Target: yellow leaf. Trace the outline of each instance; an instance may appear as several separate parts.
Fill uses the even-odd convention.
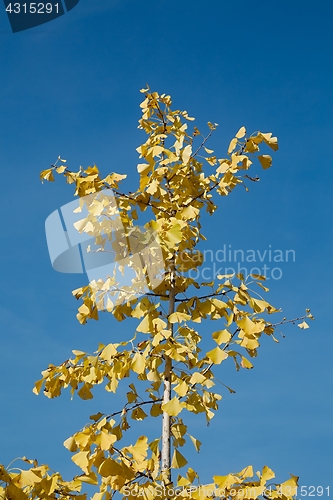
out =
[[[177,486],[187,486],[191,484],[189,480],[186,478],[182,476],[178,476],[177,481]]]
[[[140,436],[135,444],[128,447],[123,450],[132,454],[135,461],[139,463],[143,461],[146,457],[147,456],[148,444],[148,438],[145,436]]]
[[[100,412],[96,413],[98,414],[94,414],[89,417],[92,420],[96,422],[97,421],[101,418],[104,414]]]
[[[85,356],[86,353],[82,351],[78,350],[72,350],[72,353],[79,359]]]
[[[235,138],[239,139],[244,137],[246,133],[246,130],[244,126],[242,126],[239,130],[235,136]]]
[[[13,481],[17,486],[21,488],[25,488],[27,486],[34,486],[36,482],[37,483],[41,482],[41,478],[37,475],[31,470],[24,470],[14,478]],[[11,495],[8,497],[11,498]],[[7,496],[4,498],[8,498]]]
[[[141,421],[145,419],[148,415],[143,411],[141,407],[138,407],[134,409],[131,414],[131,418],[134,420]]]
[[[255,338],[249,338],[245,336],[244,337],[241,342],[240,345],[245,348],[251,350],[255,350],[260,345],[257,339]]]
[[[132,370],[138,374],[140,374],[144,373],[145,369],[145,360],[146,362],[144,355],[143,355],[138,352],[137,352],[134,357],[132,361]]]
[[[147,314],[140,323],[137,327],[137,331],[139,332],[146,333],[150,333],[153,327],[152,325],[151,318],[149,314]]]
[[[202,374],[198,372],[196,372],[191,376],[190,383],[193,384],[198,384],[196,383],[202,384],[206,379],[206,377]]]
[[[246,333],[244,334],[249,334],[249,335],[261,332],[263,329],[263,324],[259,322],[254,322],[249,318],[246,316],[241,320],[237,321],[237,325]]]
[[[241,364],[242,367],[247,369],[251,369],[253,368],[253,364],[246,358],[243,356],[241,356],[242,359],[240,364]]]
[[[153,404],[150,411],[150,415],[154,417],[156,417],[163,414],[163,412],[160,404]]]
[[[183,149],[182,154],[182,159],[184,164],[186,165],[188,163],[191,156],[192,150],[192,146],[190,145],[188,145]]]
[[[100,446],[101,449],[105,451],[110,449],[109,448],[117,441],[117,439],[116,435],[110,434],[106,432],[102,431],[97,437],[96,439],[96,443]]]
[[[215,123],[214,124],[210,122],[207,122],[208,127],[212,130],[215,130],[218,125],[219,124]]]
[[[37,381],[36,382],[34,388],[32,390],[33,393],[37,395],[39,395],[41,389],[44,381],[44,377],[43,379],[41,379]]]
[[[108,296],[107,300],[106,307],[107,312],[111,312],[113,310],[114,306],[114,304],[110,298]]]
[[[89,462],[88,458],[89,452],[80,451],[75,455],[71,457],[72,461],[78,466],[87,474],[89,474]]]
[[[278,141],[277,137],[272,137],[272,133],[259,133],[259,135],[269,147],[275,151],[278,150]]]
[[[293,476],[279,486],[278,491],[286,497],[288,498],[292,498],[293,496],[297,494],[298,479],[300,479],[296,476],[291,475]]]
[[[229,330],[224,329],[224,330],[217,331],[212,334],[212,336],[216,343],[219,345],[223,343],[225,343],[229,341],[231,337],[231,334],[227,331]]]
[[[177,397],[175,397],[170,400],[170,401],[166,403],[161,405],[162,410],[171,416],[176,416],[182,411],[182,407]]]
[[[237,138],[233,138],[230,143],[228,149],[228,154],[232,153],[235,149],[238,141],[237,142]]]
[[[115,348],[113,344],[109,344],[104,348],[99,356],[102,359],[106,361],[110,361],[113,356],[117,354],[117,350]]]
[[[63,444],[69,451],[74,452],[78,449],[75,441],[73,437],[70,437],[66,440],[65,440]]]
[[[228,488],[238,482],[237,477],[231,474],[226,475],[228,476],[213,476],[214,483],[217,484],[218,487],[222,489],[224,489]]]
[[[42,181],[45,180],[52,182],[54,181],[53,170],[54,169],[49,169],[42,171],[40,174],[40,178]]]
[[[208,358],[212,361],[211,362],[215,364],[219,364],[224,360],[228,358],[228,354],[224,351],[218,347],[216,347],[216,348],[208,352],[207,353]]]
[[[182,210],[181,215],[182,219],[187,220],[191,220],[195,219],[198,215],[199,213],[199,209],[189,205],[189,206]]]
[[[275,476],[274,472],[269,468],[270,467],[264,466],[262,470],[261,481],[262,482],[266,482],[266,481],[271,479],[275,477]]]
[[[309,326],[304,320],[302,323],[298,324],[298,327],[302,329],[306,329],[310,327]]]
[[[263,169],[267,169],[271,167],[272,163],[272,159],[270,155],[259,155],[258,158],[263,168]]]
[[[175,469],[178,469],[183,467],[187,464],[187,460],[185,458],[176,448],[173,455],[171,467]]]
[[[81,399],[86,400],[94,398],[87,384],[84,384],[81,388],[77,393],[79,395]]]
[[[170,242],[172,246],[175,245],[176,245],[182,241],[182,230],[180,224],[176,223],[166,232],[166,239]]]
[[[200,450],[201,445],[202,443],[198,440],[192,436],[188,434],[197,452],[201,451]]]
[[[123,467],[117,462],[116,461],[109,458],[108,458],[101,464],[98,470],[98,473],[103,477],[107,477],[119,475],[122,475],[123,471]]]
[[[98,480],[96,475],[94,472],[90,472],[90,474],[88,475],[83,475],[79,476],[80,481],[84,482],[85,483],[94,485],[98,485]],[[77,499],[78,497],[76,496],[75,498]]]
[[[151,166],[148,164],[139,164],[138,163],[137,168],[138,173],[146,175],[151,169]]]
[[[189,387],[187,383],[183,380],[175,387],[174,386],[174,391],[177,393],[179,397],[181,397],[185,396],[187,392]]]
[[[169,322],[173,324],[175,323],[179,323],[183,321],[190,320],[191,317],[188,314],[179,312],[173,312],[169,317]]]
[[[248,466],[243,469],[243,470],[239,472],[239,476],[241,476],[244,480],[244,478],[253,477],[253,468],[252,466]],[[273,476],[274,478],[274,475]]]

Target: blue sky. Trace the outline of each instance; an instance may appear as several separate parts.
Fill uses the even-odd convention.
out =
[[[57,183],[41,185],[38,174],[61,154],[72,168],[96,163],[104,175],[111,171],[129,174],[123,189],[136,190],[137,147],[146,137],[137,128],[142,97],[138,90],[148,83],[152,89],[173,95],[174,107],[187,110],[201,130],[209,120],[220,124],[210,144],[222,158],[231,139],[242,124],[250,131],[270,131],[279,137],[280,150],[274,155],[273,168],[265,172],[256,167],[262,182],[251,184],[249,194],[242,189],[222,199],[215,217],[205,218],[207,247],[216,250],[226,244],[238,249],[295,249],[296,261],[282,264],[283,278],[269,281],[269,300],[291,318],[302,314],[308,306],[316,319],[305,332],[291,325],[282,330],[287,337],[278,344],[264,340],[253,370],[236,373],[231,364],[220,369],[219,378],[238,392],[231,395],[221,387],[223,398],[220,411],[208,428],[199,416],[193,423],[193,434],[204,443],[199,456],[189,449],[193,466],[199,471],[203,481],[209,481],[212,474],[225,474],[253,464],[256,471],[270,465],[282,482],[290,473],[300,476],[300,485],[332,486],[332,299],[333,189],[331,147],[333,134],[332,3],[303,1],[255,2],[188,1],[80,0],[79,5],[63,17],[28,31],[12,34],[4,9],[0,10],[0,139],[2,232],[1,237],[1,319],[2,355],[1,364],[0,463],[6,464],[22,454],[48,464],[68,476],[79,472],[61,442],[86,423],[91,412],[117,410],[121,401],[100,390],[93,401],[70,401],[68,392],[54,401],[32,395],[32,385],[49,363],[59,363],[68,358],[72,349],[95,351],[99,342],[108,342],[128,334],[128,327],[105,315],[100,322],[80,327],[75,317],[77,304],[70,291],[84,283],[83,276],[56,273],[50,266],[43,223],[49,214],[72,199],[72,190],[57,178]],[[208,323],[203,332],[208,336],[213,329]],[[139,433],[145,433],[145,422],[141,424]]]

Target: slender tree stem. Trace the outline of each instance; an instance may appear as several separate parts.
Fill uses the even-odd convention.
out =
[[[171,435],[170,418],[169,413],[163,412],[162,421],[162,440],[161,463],[161,469],[163,478],[166,483],[167,484],[171,482]],[[163,404],[165,404],[171,400],[171,385],[172,361],[170,357],[164,354],[165,365],[164,370],[164,381]],[[175,296],[176,292],[175,287],[175,261],[173,257],[170,267],[170,281],[169,304],[168,316],[174,312],[175,304]],[[168,321],[168,328],[173,335],[173,324]]]

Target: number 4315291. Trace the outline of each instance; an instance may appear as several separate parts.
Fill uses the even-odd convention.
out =
[[[15,2],[17,3],[11,3],[6,7],[6,11],[12,14],[12,13],[17,14],[21,13],[40,14],[44,14],[44,13],[48,14],[52,13],[53,9],[57,13],[59,13],[59,4],[57,3],[53,5],[50,3],[34,3],[36,2],[21,3]]]

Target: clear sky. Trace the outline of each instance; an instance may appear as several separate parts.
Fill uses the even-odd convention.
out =
[[[333,495],[332,423],[332,301],[333,186],[331,145],[333,134],[333,33],[333,4],[329,1],[247,1],[145,0],[83,0],[67,14],[38,28],[12,34],[4,7],[0,7],[0,82],[1,248],[1,361],[0,462],[6,465],[16,457],[26,455],[61,471],[67,478],[78,472],[62,442],[86,423],[91,413],[116,410],[121,402],[101,389],[93,401],[70,400],[68,391],[54,401],[30,392],[40,373],[50,363],[57,364],[69,358],[72,349],[95,351],[99,341],[106,343],[127,336],[132,325],[118,324],[110,315],[81,327],[75,317],[77,304],[70,291],[84,284],[84,276],[55,273],[50,263],[45,240],[44,221],[51,212],[73,199],[73,191],[58,178],[56,184],[40,184],[39,173],[62,155],[73,169],[96,163],[104,175],[112,171],[130,175],[123,188],[134,191],[138,180],[136,147],[146,138],[137,128],[142,97],[138,90],[148,83],[152,89],[172,95],[175,107],[187,110],[201,130],[209,120],[220,124],[210,144],[220,157],[224,157],[229,141],[241,126],[278,135],[280,148],[269,171],[253,170],[261,176],[261,183],[251,183],[249,194],[242,189],[219,201],[219,211],[211,218],[205,218],[207,247],[216,251],[225,245],[237,250],[294,249],[296,259],[279,264],[283,277],[267,282],[272,292],[266,297],[289,317],[301,315],[308,306],[317,320],[305,331],[291,325],[285,327],[279,344],[264,338],[253,370],[236,373],[231,363],[220,369],[219,379],[237,391],[231,395],[221,386],[223,397],[219,412],[207,429],[201,416],[193,421],[193,434],[204,443],[199,455],[190,449],[187,454],[205,482],[213,475],[237,471],[252,463],[256,471],[270,465],[281,482],[292,474],[300,476],[300,485],[330,487]],[[203,331],[208,337],[213,328],[208,323]],[[138,432],[145,433],[145,421]]]

